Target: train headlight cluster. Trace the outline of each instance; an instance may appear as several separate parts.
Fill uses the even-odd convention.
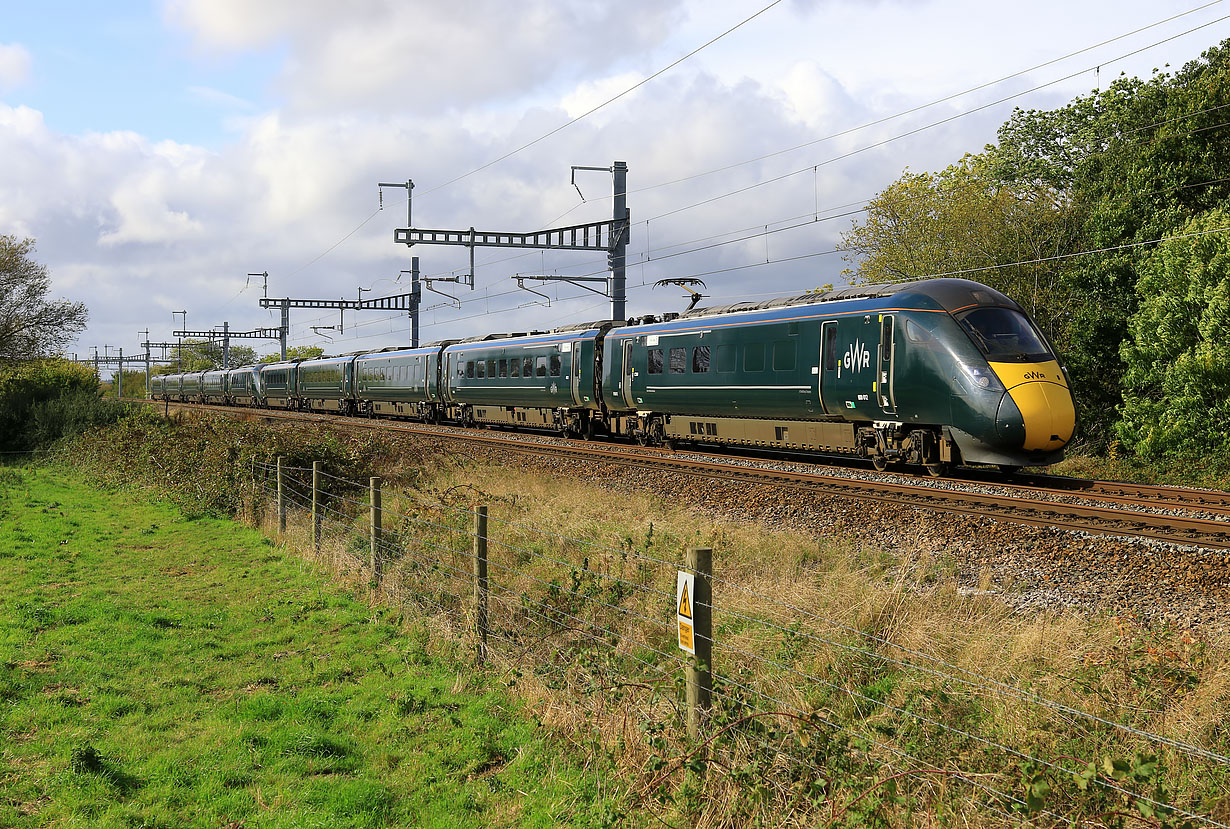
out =
[[[967,374],[974,385],[979,388],[990,390],[1003,390],[1003,386],[993,371],[987,367],[972,366],[964,364],[960,364]]]

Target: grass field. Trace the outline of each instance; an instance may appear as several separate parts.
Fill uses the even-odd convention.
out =
[[[599,759],[585,759],[539,729],[491,674],[482,674],[427,650],[426,633],[351,598],[259,535],[228,520],[188,519],[171,507],[121,492],[105,491],[70,473],[44,468],[0,467],[0,826],[271,827],[625,825],[604,782],[610,772]]]

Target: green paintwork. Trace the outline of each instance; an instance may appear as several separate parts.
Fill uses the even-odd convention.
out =
[[[445,349],[446,396],[449,402],[454,404],[509,406],[534,408],[597,409],[599,405],[594,370],[597,334],[591,331],[564,335],[541,336],[457,344]],[[525,371],[527,360],[531,369],[529,377]]]

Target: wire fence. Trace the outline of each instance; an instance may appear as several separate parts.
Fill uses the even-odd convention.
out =
[[[1230,757],[1216,748],[1162,732],[1165,699],[1130,709],[1088,692],[1082,704],[997,679],[899,641],[879,630],[859,628],[712,572],[692,572],[711,594],[696,590],[697,620],[708,610],[712,626],[696,629],[698,658],[680,650],[678,575],[685,567],[627,541],[620,546],[576,537],[500,515],[477,517],[472,493],[457,493],[453,503],[404,492],[377,492],[376,481],[348,480],[313,469],[254,463],[249,511],[259,523],[280,496],[290,536],[307,532],[309,546],[338,572],[370,584],[388,601],[418,613],[431,628],[488,663],[542,709],[548,722],[606,746],[644,803],[672,801],[672,808],[708,813],[706,826],[739,825],[756,818],[780,825],[895,823],[909,816],[976,816],[975,824],[1229,826]],[[708,687],[698,704],[687,691],[701,679]],[[1157,672],[1130,681],[1171,681]]]

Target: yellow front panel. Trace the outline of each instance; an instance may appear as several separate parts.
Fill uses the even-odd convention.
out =
[[[1050,451],[1058,450],[1070,441],[1075,427],[1075,411],[1072,396],[1065,377],[1058,363],[1054,360],[1041,363],[993,363],[989,364],[1004,385],[1023,417],[1026,434],[1022,449]]]

